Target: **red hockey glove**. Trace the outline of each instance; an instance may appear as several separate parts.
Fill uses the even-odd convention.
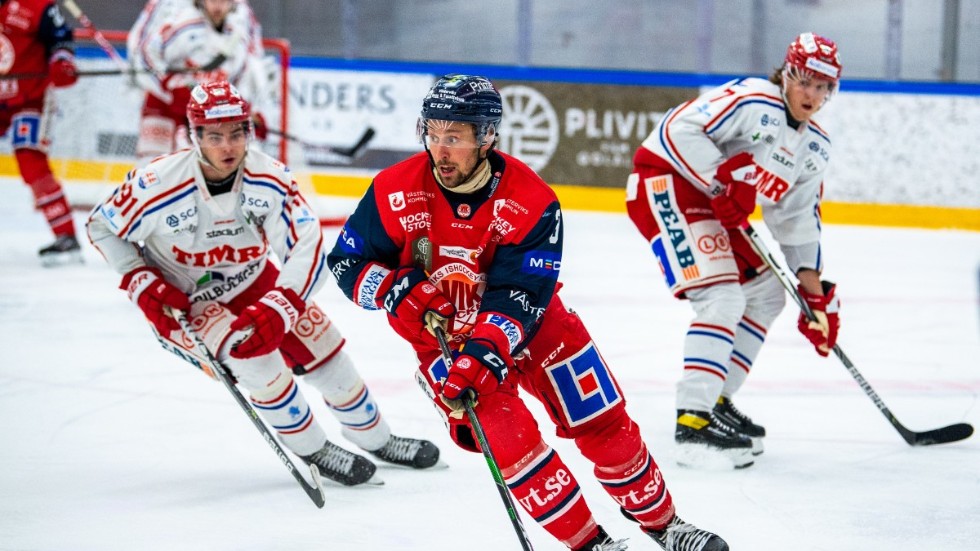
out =
[[[120,285],[121,289],[126,290],[131,301],[138,306],[160,335],[167,336],[180,327],[177,321],[167,313],[166,307],[181,310],[189,309],[190,303],[186,294],[165,280],[160,270],[154,267],[139,267],[125,274]]]
[[[249,306],[231,323],[230,328],[234,331],[241,331],[251,326],[254,330],[247,338],[233,346],[230,354],[233,358],[244,359],[269,354],[279,348],[285,336],[295,324],[306,308],[305,302],[291,289],[279,287],[270,291],[255,303]]]
[[[48,67],[48,71],[51,82],[57,88],[70,86],[76,83],[78,79],[77,68],[74,62],[74,58],[72,54],[66,51],[59,51],[51,60]]]
[[[437,324],[446,329],[447,321],[455,314],[456,310],[452,303],[430,282],[424,272],[417,268],[398,268],[387,275],[380,288],[389,288],[380,298],[378,306],[383,308],[405,325],[414,329],[420,337],[427,332],[431,334],[433,325]]]
[[[716,171],[714,179],[723,186],[721,193],[711,200],[711,204],[716,216],[726,229],[736,229],[745,224],[750,214],[755,210],[756,200],[756,191],[754,185],[758,175],[759,168],[754,162],[751,153],[743,152],[730,158],[721,164]]]
[[[252,114],[252,125],[255,138],[261,141],[265,141],[268,136],[268,126],[264,117],[261,113],[256,112]]]
[[[802,286],[798,286],[799,293],[813,312],[817,320],[810,320],[802,311],[798,320],[798,329],[815,347],[818,354],[826,357],[836,344],[840,324],[839,317],[839,300],[836,294],[836,284],[826,281],[821,281],[825,296],[810,295]]]
[[[472,338],[464,344],[449,371],[442,388],[443,401],[454,410],[458,411],[463,409],[461,401],[467,395],[475,401],[479,396],[494,391],[507,375],[509,365],[494,343],[490,339]]]

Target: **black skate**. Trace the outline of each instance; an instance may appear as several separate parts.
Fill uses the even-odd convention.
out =
[[[38,251],[42,266],[48,267],[62,264],[75,263],[82,263],[81,249],[78,241],[74,235],[61,235],[56,237],[55,241],[49,245],[42,248]]]
[[[316,465],[320,473],[323,477],[343,485],[352,486],[368,483],[375,484],[384,484],[381,480],[375,477],[376,467],[372,462],[361,456],[353,453],[332,443],[328,440],[323,448],[308,456],[300,456],[305,463]]]
[[[720,396],[714,408],[714,414],[738,432],[750,437],[753,444],[752,455],[760,455],[764,450],[762,440],[766,435],[766,431],[764,427],[753,423],[751,419],[735,407],[730,398]]]
[[[698,528],[691,524],[687,523],[675,515],[671,521],[664,530],[643,530],[666,551],[729,551],[729,546],[722,538],[714,534]]]
[[[627,551],[626,540],[614,540],[608,535],[604,529],[600,526],[598,535],[581,546],[577,547],[574,551]]]
[[[752,440],[747,436],[738,432],[711,412],[688,410],[679,410],[675,432],[675,441],[677,445],[677,462],[683,466],[706,468],[744,468],[753,464],[752,453]]]
[[[436,445],[428,441],[391,435],[384,447],[370,452],[374,456],[386,462],[418,469],[426,469],[432,467],[438,463],[440,451]]]

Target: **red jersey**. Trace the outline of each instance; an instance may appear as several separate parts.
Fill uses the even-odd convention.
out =
[[[72,31],[67,25],[56,3],[51,0],[0,0],[0,74],[46,74],[50,57],[57,49],[72,49]],[[50,79],[45,77],[5,80],[0,80],[0,107],[17,106],[26,102],[43,98]]]
[[[389,268],[412,266],[424,270],[433,284],[458,308],[449,333],[463,337],[488,315],[501,315],[515,322],[522,338],[530,333],[554,295],[561,261],[562,229],[559,204],[553,190],[519,159],[494,151],[490,155],[492,175],[489,184],[474,194],[459,194],[442,188],[435,180],[427,153],[420,153],[379,173],[344,229],[328,261],[345,294],[364,308],[377,309],[377,290],[373,283],[374,262]]]

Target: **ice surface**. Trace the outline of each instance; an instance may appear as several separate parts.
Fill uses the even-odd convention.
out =
[[[327,483],[327,505],[321,510],[314,507],[220,384],[210,380],[157,346],[140,314],[117,288],[119,279],[86,242],[84,266],[41,269],[35,251],[50,239],[41,217],[31,211],[28,188],[13,179],[0,182],[0,544],[2,550],[472,550],[519,549],[483,458],[454,448],[434,410],[412,380],[414,365],[408,347],[394,336],[380,313],[358,310],[331,283],[316,298],[346,334],[349,349],[396,433],[432,439],[441,447],[448,469],[423,473],[381,465],[382,488],[346,488]],[[977,436],[959,443],[923,448],[908,447],[835,358],[820,359],[795,330],[795,312],[789,306],[777,322],[736,404],[768,429],[765,452],[751,468],[736,472],[704,472],[681,468],[673,462],[673,388],[680,375],[681,343],[691,314],[687,304],[671,299],[641,238],[623,215],[567,212],[562,278],[564,300],[582,315],[627,394],[629,411],[641,425],[684,519],[721,534],[736,551],[799,550],[974,550],[980,548],[980,441]],[[838,282],[842,305],[842,347],[902,423],[916,431],[962,422],[980,425],[980,343],[978,323],[979,233],[828,226],[824,241],[828,278]],[[613,536],[630,538],[631,549],[659,549],[618,513],[572,445],[555,437],[541,407],[533,406],[545,433],[577,475],[595,515]],[[524,515],[531,541],[538,551],[563,549]],[[330,437],[346,445],[322,403],[313,406]]]

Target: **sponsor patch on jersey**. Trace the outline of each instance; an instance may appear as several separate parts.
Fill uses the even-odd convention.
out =
[[[388,199],[389,205],[392,211],[398,211],[403,210],[406,206],[406,200],[403,191],[398,191],[388,195]]]
[[[457,259],[474,265],[479,252],[475,249],[471,249],[459,246],[440,246],[438,253],[442,257]]]
[[[148,189],[160,183],[160,181],[155,172],[156,171],[148,170],[141,174],[138,180],[138,187],[142,189]]]
[[[557,278],[561,263],[561,258],[560,254],[543,251],[531,251],[524,254],[524,261],[522,265],[522,272],[529,274]]]
[[[560,403],[570,427],[576,427],[595,418],[619,404],[623,399],[595,345],[591,342],[575,355],[546,369],[548,375],[555,390],[561,398]]]
[[[376,310],[380,309],[377,305],[377,295],[381,283],[390,271],[380,266],[372,264],[365,272],[359,282],[356,290],[357,304],[366,309],[371,310]]]
[[[403,216],[399,216],[399,222],[406,232],[425,230],[429,228],[431,224],[431,215],[427,212],[415,212]]]
[[[428,237],[422,236],[412,242],[411,248],[413,265],[421,268],[427,273],[431,271],[432,263],[432,244]]]
[[[493,314],[489,314],[483,322],[498,327],[507,339],[512,351],[523,339],[523,335],[519,326],[510,320],[503,316]]]
[[[363,248],[364,241],[353,229],[345,225],[338,236],[337,243],[343,251],[347,253],[360,255]]]

